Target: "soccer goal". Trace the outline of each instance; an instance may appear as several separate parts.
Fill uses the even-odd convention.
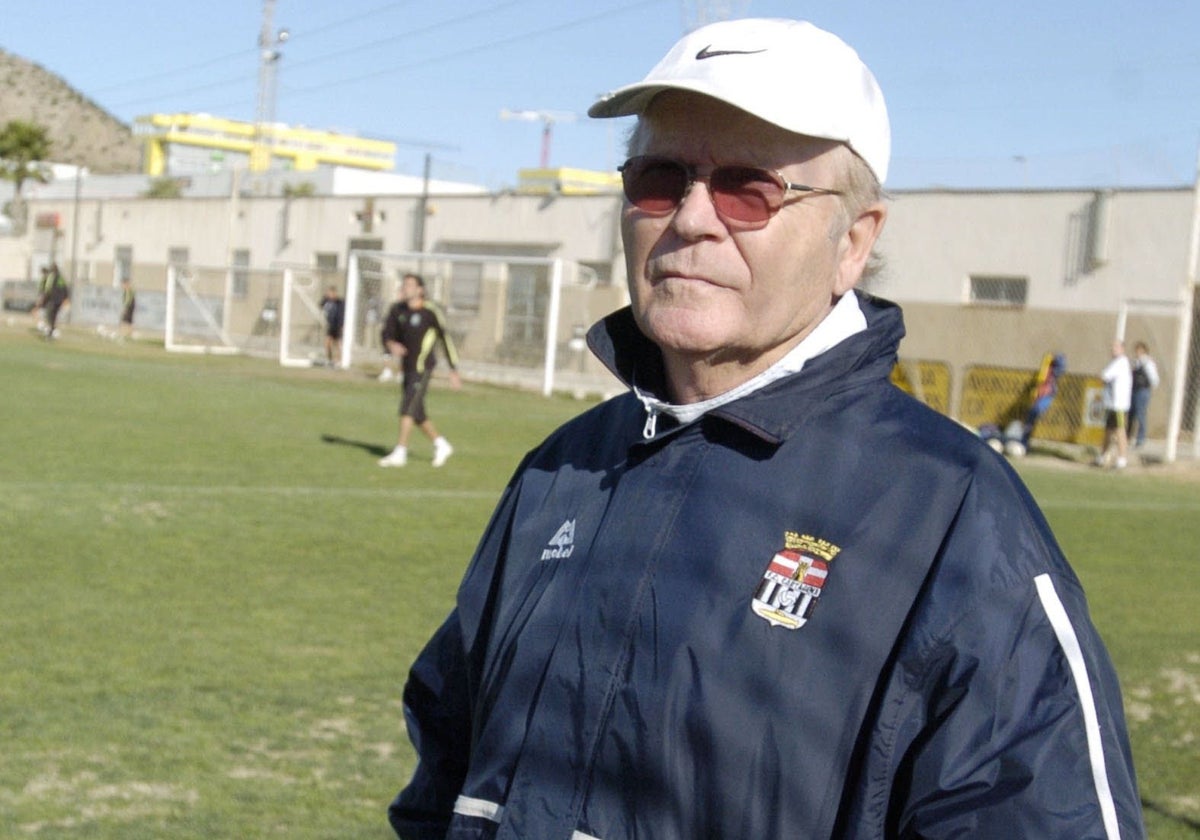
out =
[[[174,352],[222,353],[240,353],[229,328],[229,312],[231,308],[229,276],[212,271],[172,264],[167,266],[166,301],[164,340],[166,350]]]
[[[164,334],[166,350],[177,352],[224,354],[242,353],[264,357],[277,357],[283,366],[308,366],[324,361],[324,322],[320,300],[326,285],[340,286],[341,278],[308,266],[283,267],[261,270],[239,267],[167,266]]]
[[[460,253],[391,253],[356,250],[349,255],[342,365],[378,369],[384,358],[380,332],[388,310],[396,300],[403,275],[413,272],[424,279],[427,299],[439,306],[446,318],[448,332],[457,349],[462,370],[474,380],[550,393],[554,391],[609,393],[619,390],[615,379],[591,357],[584,344],[584,332],[596,320],[624,303],[624,290],[599,283],[596,271],[580,263],[556,258]]]

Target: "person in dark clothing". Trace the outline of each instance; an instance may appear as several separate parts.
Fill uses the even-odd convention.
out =
[[[453,452],[453,447],[439,432],[427,415],[425,400],[436,363],[435,349],[440,345],[451,369],[450,376],[452,387],[462,386],[457,369],[457,354],[453,342],[447,332],[445,318],[439,306],[426,299],[424,279],[415,274],[405,274],[402,283],[403,306],[393,306],[384,327],[384,343],[398,359],[403,372],[398,441],[393,450],[378,462],[382,467],[401,467],[406,465],[408,441],[414,426],[418,426],[433,444],[432,466],[441,468]]]
[[[132,336],[134,315],[136,307],[136,295],[129,277],[121,280],[122,300],[119,323],[118,338],[127,339]]]
[[[1127,437],[1133,446],[1140,448],[1145,445],[1150,400],[1153,392],[1160,384],[1160,376],[1155,359],[1151,356],[1147,342],[1137,341],[1134,346],[1134,357],[1132,361],[1132,384],[1130,413],[1127,419]]]
[[[335,287],[330,286],[326,291],[322,306],[322,312],[325,323],[325,348],[327,363],[332,366],[338,365],[341,355],[341,343],[344,325],[345,311],[345,303]]]
[[[45,334],[47,339],[57,338],[59,334],[57,323],[63,309],[69,305],[70,293],[69,285],[61,273],[57,264],[52,262],[44,271],[42,283],[42,293],[44,304],[46,327]]]
[[[378,377],[379,381],[386,382],[396,379],[400,379],[400,369],[399,360],[388,347],[389,334],[397,329],[408,307],[405,297],[403,282],[396,286],[395,299],[390,305],[382,320],[380,328],[380,340],[384,355],[383,366]]]
[[[400,838],[619,840],[638,838],[1137,838],[1145,835],[1118,683],[1078,580],[1017,473],[979,438],[900,391],[889,380],[904,329],[900,307],[857,290],[889,211],[881,192],[890,157],[889,120],[877,82],[854,51],[833,35],[799,21],[742,19],[704,26],[685,36],[643,80],[602,97],[588,112],[595,117],[637,116],[622,173],[625,200],[621,226],[631,304],[591,327],[588,346],[630,390],[572,419],[526,456],[505,490],[460,585],[454,608],[414,663],[404,689],[404,717],[420,762],[389,808],[389,821]]]

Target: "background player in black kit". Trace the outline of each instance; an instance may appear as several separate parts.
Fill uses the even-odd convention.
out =
[[[450,376],[452,387],[462,387],[457,370],[457,355],[452,341],[447,333],[444,315],[439,307],[425,299],[425,283],[417,274],[405,274],[400,290],[407,307],[393,307],[385,323],[383,336],[387,349],[399,359],[403,373],[398,442],[393,451],[379,461],[382,467],[399,467],[407,464],[407,442],[415,424],[432,440],[434,451],[432,462],[433,467],[441,467],[453,452],[453,447],[438,431],[426,414],[425,398],[436,361],[435,348],[440,343],[451,369]]]
[[[341,355],[341,345],[344,326],[345,310],[345,302],[335,287],[331,286],[327,289],[322,305],[322,311],[325,322],[325,347],[327,362],[330,366],[335,366],[339,363]]]

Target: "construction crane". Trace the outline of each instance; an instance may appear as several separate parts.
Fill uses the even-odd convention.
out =
[[[515,120],[541,122],[543,126],[540,164],[540,168],[545,169],[549,168],[552,132],[554,123],[574,121],[577,117],[575,113],[563,111],[533,110],[516,110],[502,109],[499,117],[504,120]]]

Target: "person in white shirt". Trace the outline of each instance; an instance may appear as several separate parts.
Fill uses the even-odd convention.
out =
[[[1115,447],[1115,460],[1111,464],[1117,469],[1123,469],[1127,463],[1128,440],[1126,427],[1131,401],[1133,378],[1132,368],[1125,352],[1124,342],[1117,338],[1112,345],[1112,358],[1101,373],[1101,378],[1104,382],[1103,403],[1105,410],[1105,438],[1103,448],[1096,461],[1096,466],[1108,466]]]

